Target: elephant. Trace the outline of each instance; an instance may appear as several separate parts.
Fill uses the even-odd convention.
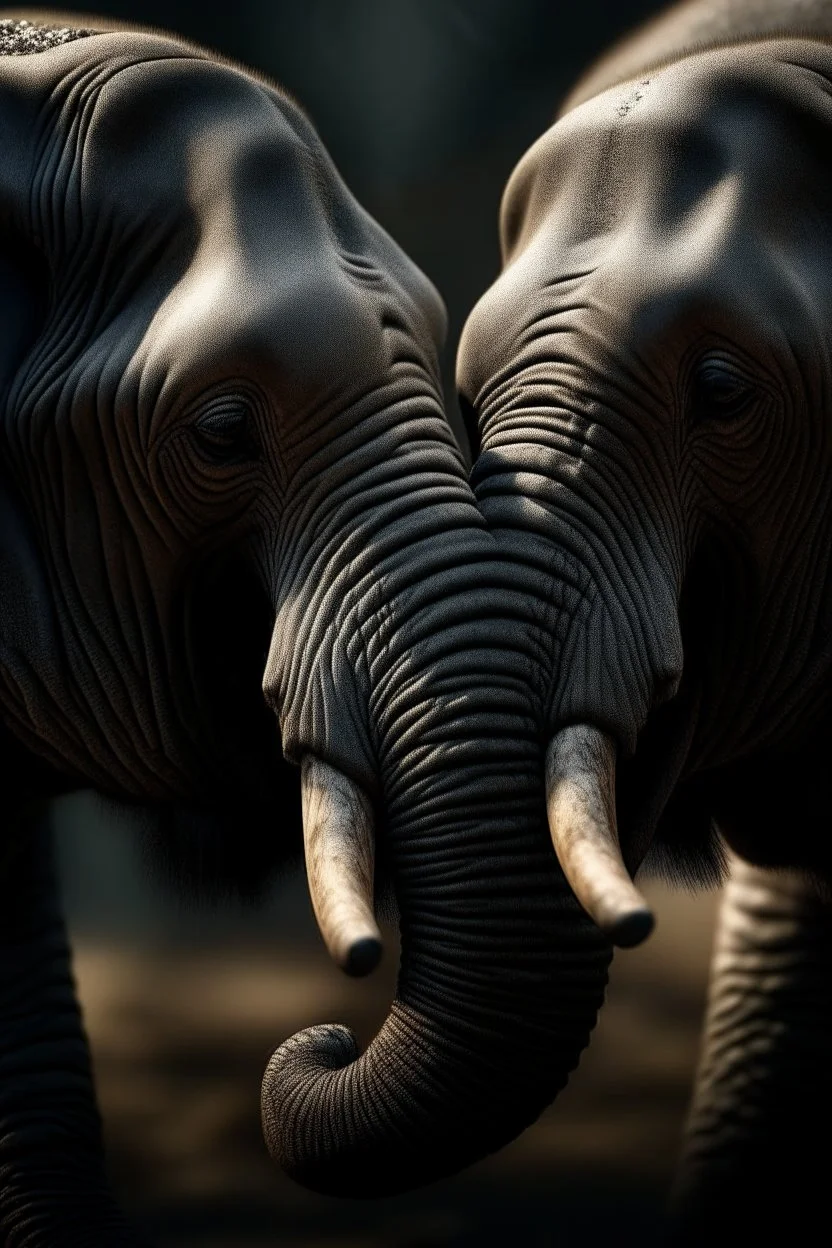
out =
[[[27,17],[6,10],[0,21],[0,728],[4,763],[0,887],[0,1234],[10,1248],[117,1248],[142,1242],[109,1188],[91,1071],[43,812],[50,799],[86,787],[153,812],[155,849],[195,887],[255,894],[274,863],[304,853],[315,915],[332,958],[349,974],[369,973],[381,955],[375,901],[390,896],[402,936],[397,998],[363,1054],[346,1027],[322,1023],[284,1041],[270,1061],[261,1088],[267,1148],[293,1178],[320,1192],[356,1197],[385,1195],[450,1174],[516,1136],[553,1099],[585,1044],[602,999],[612,946],[566,885],[545,821],[543,708],[559,602],[541,605],[539,569],[502,550],[479,509],[442,401],[438,365],[446,312],[432,283],[352,197],[302,108],[267,79],[170,34],[68,14]]]
[[[693,888],[724,881],[729,855],[738,860],[722,901],[702,1056],[668,1217],[670,1242],[700,1243],[702,1234],[732,1217],[745,1234],[823,1216],[829,1155],[815,1138],[832,1107],[828,1025],[832,1012],[832,854],[829,771],[832,647],[832,368],[829,345],[832,326],[832,11],[826,3],[691,0],[660,15],[601,58],[572,88],[552,125],[520,159],[505,188],[500,209],[501,273],[470,313],[459,343],[456,381],[474,460],[471,480],[479,507],[505,556],[539,572],[542,610],[559,607],[545,707],[548,811],[560,863],[581,905],[607,933],[633,923],[637,939],[650,927],[632,877],[641,868]]]

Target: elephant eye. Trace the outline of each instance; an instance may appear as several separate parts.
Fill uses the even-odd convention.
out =
[[[202,456],[214,464],[236,464],[257,458],[259,453],[253,430],[250,412],[246,404],[231,398],[215,403],[197,419],[193,427],[196,442]]]
[[[756,397],[756,388],[751,378],[731,361],[721,356],[710,356],[700,361],[693,378],[692,395],[693,416],[698,420],[730,420],[744,413]]]

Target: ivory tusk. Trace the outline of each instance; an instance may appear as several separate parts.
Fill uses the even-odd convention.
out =
[[[372,811],[368,798],[349,778],[321,760],[306,755],[301,764],[302,811],[306,868],[312,904],[321,934],[332,958],[348,975],[365,975],[375,969],[381,957],[382,943],[373,908],[374,848]]]
[[[577,899],[590,916],[617,946],[630,947],[641,943],[654,928],[654,916],[642,895],[635,887],[623,861],[617,832],[615,806],[615,775],[616,747],[613,739],[588,725],[576,725],[560,731],[551,741],[546,756],[546,791],[548,820],[554,848],[563,871]]]

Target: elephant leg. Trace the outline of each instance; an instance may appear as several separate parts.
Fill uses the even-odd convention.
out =
[[[828,1213],[828,1189],[830,1169],[829,1124],[832,1119],[832,1064],[830,1060],[830,1026],[832,1022],[832,908],[805,877],[789,871],[763,870],[735,860],[718,921],[703,1046],[678,1174],[671,1194],[669,1243],[700,1244],[705,1231],[734,1229],[747,1236],[756,1231],[768,1237],[775,1226],[787,1226],[793,1236],[801,1226],[823,1225]]]
[[[44,817],[17,827],[4,838],[0,896],[0,1242],[8,1248],[135,1248],[143,1242],[115,1205],[105,1175],[100,1121],[92,1080],[90,1056],[74,988],[66,930],[60,908],[48,818]]]

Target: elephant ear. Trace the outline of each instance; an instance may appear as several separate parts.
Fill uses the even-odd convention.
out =
[[[0,227],[0,411],[5,414],[6,402],[16,374],[37,336],[44,319],[48,295],[48,276],[43,258],[13,229]]]
[[[47,264],[36,244],[31,222],[32,138],[34,131],[31,116],[31,103],[17,85],[7,80],[3,72],[5,58],[0,56],[0,236],[0,417],[4,416],[9,391],[19,367],[36,338],[46,312],[49,286]]]
[[[718,888],[727,877],[727,857],[722,833],[713,816],[707,788],[693,780],[677,788],[669,800],[658,821],[653,839],[642,866],[643,875],[661,879],[671,886],[692,890]]]
[[[4,71],[5,56],[0,55],[0,666],[6,679],[13,679],[18,654],[40,655],[46,672],[55,661],[54,620],[50,592],[42,574],[35,541],[24,508],[8,476],[7,447],[10,398],[42,329],[49,306],[50,279],[46,258],[37,243],[31,223],[32,115],[32,103]]]

